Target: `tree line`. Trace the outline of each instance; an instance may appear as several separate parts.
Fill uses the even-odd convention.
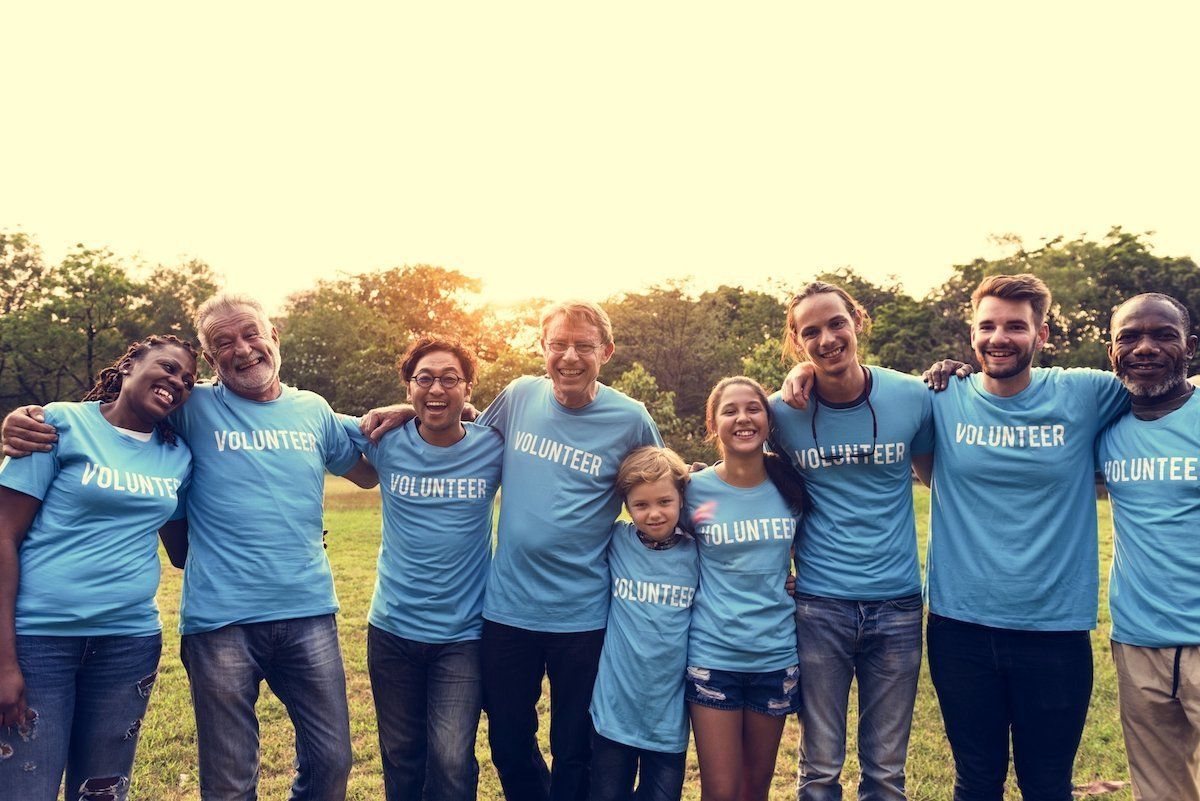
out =
[[[915,374],[940,357],[973,362],[968,336],[971,291],[986,274],[1033,272],[1053,290],[1050,343],[1040,355],[1040,365],[1108,367],[1105,345],[1109,314],[1122,300],[1140,291],[1161,291],[1182,300],[1195,319],[1200,309],[1200,271],[1193,259],[1154,254],[1148,236],[1114,228],[1098,239],[1060,237],[1031,250],[1012,238],[1003,241],[1010,255],[951,266],[947,281],[919,298],[907,292],[898,280],[871,281],[847,266],[818,275],[779,276],[768,289],[727,285],[701,292],[682,279],[601,300],[612,319],[618,347],[600,379],[647,404],[668,442],[687,458],[712,459],[713,451],[704,440],[704,403],[711,386],[723,376],[744,372],[773,390],[789,368],[779,357],[786,304],[792,292],[813,278],[839,283],[857,297],[875,318],[871,334],[860,339],[868,362]],[[339,411],[356,414],[403,397],[395,369],[396,359],[414,337],[430,332],[453,334],[473,348],[481,360],[473,401],[482,409],[513,377],[540,371],[538,312],[545,301],[536,297],[510,308],[471,302],[482,282],[456,270],[430,265],[407,265],[326,280],[292,295],[274,321],[283,338],[283,381],[322,394]],[[58,264],[47,264],[35,240],[25,233],[0,231],[0,409],[24,403],[80,398],[99,369],[113,361],[131,340],[149,333],[171,333],[196,341],[190,320],[197,305],[222,285],[219,276],[202,260],[151,266],[122,258],[108,250],[76,245]]]

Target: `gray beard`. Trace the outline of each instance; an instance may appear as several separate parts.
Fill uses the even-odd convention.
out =
[[[1139,384],[1133,381],[1126,376],[1121,376],[1121,380],[1130,394],[1139,398],[1153,398],[1163,395],[1179,386],[1186,381],[1186,364],[1182,372],[1160,383],[1151,385]]]

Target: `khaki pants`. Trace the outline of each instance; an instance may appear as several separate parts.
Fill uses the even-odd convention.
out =
[[[1131,774],[1134,801],[1200,801],[1200,646],[1157,648],[1141,647],[1112,642],[1112,650],[1118,677],[1120,715]]]

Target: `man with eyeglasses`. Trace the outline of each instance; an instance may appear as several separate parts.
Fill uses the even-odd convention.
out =
[[[431,801],[474,801],[477,790],[478,766],[475,756],[475,741],[482,700],[481,640],[484,590],[491,558],[493,501],[500,483],[504,441],[496,429],[460,420],[477,370],[473,354],[457,341],[425,335],[412,343],[400,361],[400,373],[417,416],[373,443],[360,433],[356,418],[344,418],[352,439],[379,473],[382,502],[382,536],[375,589],[368,618],[367,661],[376,711],[386,800],[423,799]]]
[[[806,512],[796,547],[796,618],[802,699],[798,794],[799,801],[828,801],[841,798],[840,776],[845,756],[848,702],[852,679],[857,678],[859,699],[858,745],[861,774],[858,797],[866,801],[902,801],[905,797],[905,763],[921,659],[922,603],[911,480],[913,461],[928,465],[933,445],[930,393],[918,379],[858,361],[858,336],[871,325],[867,311],[842,287],[815,281],[802,289],[788,305],[784,348],[815,381],[811,400],[803,410],[787,405],[779,392],[770,399],[775,422],[771,445],[801,473],[812,502]]]
[[[488,715],[492,758],[508,801],[585,801],[588,795],[591,725],[588,709],[607,623],[609,575],[606,553],[610,530],[621,506],[614,483],[620,462],[632,449],[663,443],[644,405],[598,382],[599,370],[615,352],[611,323],[606,313],[594,303],[579,301],[552,305],[542,313],[541,324],[546,376],[517,378],[499,394],[477,421],[504,434],[503,489],[496,550],[487,583],[483,611],[482,651],[484,708]],[[550,740],[553,768],[548,770],[537,743],[538,703],[544,676],[549,676],[551,700]],[[396,410],[369,414],[365,422],[372,438],[402,420]]]

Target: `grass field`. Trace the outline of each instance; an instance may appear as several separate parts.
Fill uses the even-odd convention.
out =
[[[329,549],[341,602],[340,633],[346,666],[355,762],[348,797],[358,801],[382,799],[382,782],[372,702],[365,661],[366,616],[373,588],[380,522],[377,491],[362,491],[339,479],[331,479],[327,487],[326,526],[329,530]],[[177,612],[181,574],[164,561],[163,582],[159,597],[164,619],[164,653],[159,678],[143,730],[130,798],[140,801],[199,798],[194,727],[185,674],[178,658]],[[1106,600],[1102,595],[1100,626],[1093,636],[1096,677],[1090,712],[1075,770],[1075,784],[1128,779],[1117,709],[1115,676],[1109,651]],[[952,795],[953,765],[927,669],[923,667],[907,767],[909,798],[920,801],[948,801]],[[262,734],[261,799],[285,799],[293,770],[293,734],[285,710],[264,685],[259,711]],[[771,799],[795,798],[797,724],[793,718],[788,723],[779,753]],[[477,750],[481,767],[479,799],[503,798],[486,746],[486,716],[481,723]],[[1107,501],[1100,501],[1100,547],[1102,572],[1111,561],[1111,534]],[[852,740],[843,780],[849,798],[853,798],[858,769]],[[923,555],[929,492],[918,487],[916,501]],[[699,799],[698,773],[693,755],[689,760],[684,799]],[[543,695],[541,739],[548,759],[545,724],[549,700]],[[1127,787],[1104,798],[1125,801],[1132,797]],[[1010,778],[1006,799],[1016,799],[1020,796]]]

